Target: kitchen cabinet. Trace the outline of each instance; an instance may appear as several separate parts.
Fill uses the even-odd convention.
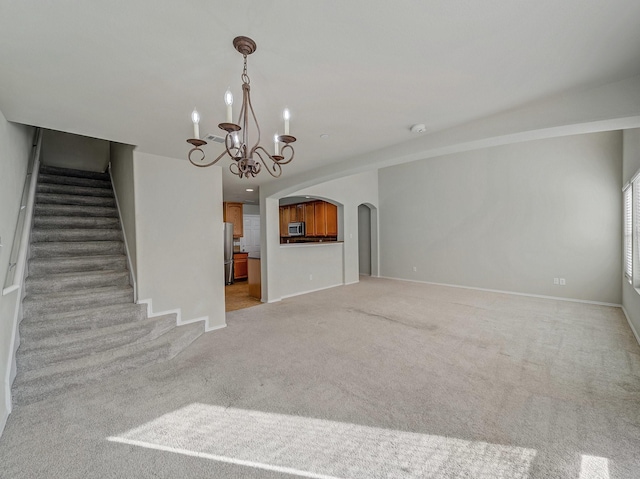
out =
[[[313,235],[309,234],[309,235],[314,236],[326,236],[327,234],[326,219],[327,221],[326,212],[326,203],[323,201],[314,202],[314,214],[315,226]]]
[[[234,280],[246,279],[248,275],[248,253],[244,252],[239,253],[234,253]]]
[[[280,216],[280,236],[284,238],[289,238],[288,224],[294,222],[305,222],[305,237],[337,237],[338,233],[337,220],[337,206],[324,201],[314,201],[291,205],[281,206],[279,210]]]
[[[279,208],[280,222],[280,237],[289,237],[288,227],[288,223],[290,222],[290,211],[288,207],[284,206]]]
[[[304,211],[305,231],[306,236],[313,236],[315,233],[315,223],[314,202],[310,202],[308,203],[304,203]]]
[[[233,238],[239,238],[243,236],[243,203],[225,202],[223,204],[223,221],[233,223]]]
[[[337,206],[333,204],[329,203],[325,203],[326,215],[326,236],[337,236],[338,233],[337,228]]]

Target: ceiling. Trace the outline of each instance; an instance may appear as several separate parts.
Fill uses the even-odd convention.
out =
[[[391,2],[312,0],[233,1],[209,0],[172,1],[46,2],[31,0],[0,0],[0,111],[12,121],[136,145],[140,151],[185,160],[189,145],[184,141],[193,135],[190,114],[195,105],[201,113],[200,133],[222,134],[216,125],[225,120],[224,93],[229,85],[236,99],[240,97],[242,58],[233,48],[232,39],[240,34],[252,37],[258,49],[248,60],[252,99],[262,129],[264,146],[270,150],[274,132],[282,133],[281,112],[286,105],[292,112],[291,133],[297,137],[295,160],[285,167],[283,176],[298,174],[416,138],[408,129],[415,123],[425,123],[428,134],[566,92],[600,85],[640,74],[640,3],[636,0],[486,0],[479,2],[452,0],[398,0]],[[257,201],[259,186],[274,180],[264,171],[255,179],[241,179],[224,174],[224,198],[231,201]],[[213,159],[221,150],[220,145],[208,145],[207,156]],[[228,161],[221,159],[222,171],[227,171]]]

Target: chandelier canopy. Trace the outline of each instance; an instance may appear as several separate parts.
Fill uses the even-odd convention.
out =
[[[247,73],[247,56],[256,51],[256,44],[251,38],[240,36],[233,40],[234,48],[244,57],[244,68],[241,76],[243,97],[237,124],[232,122],[232,112],[233,96],[228,89],[223,97],[227,108],[227,121],[218,125],[226,134],[224,141],[225,149],[217,158],[210,162],[205,161],[205,152],[200,148],[208,143],[200,138],[199,131],[200,116],[197,110],[193,109],[192,118],[194,129],[194,138],[186,140],[194,147],[188,153],[188,160],[194,165],[200,167],[208,167],[219,161],[223,156],[228,155],[232,161],[230,165],[231,172],[240,177],[255,177],[261,170],[263,165],[268,172],[274,177],[280,177],[282,173],[282,166],[291,162],[294,156],[294,150],[292,145],[297,139],[289,134],[290,114],[288,108],[283,111],[284,127],[284,135],[274,135],[274,154],[269,153],[265,148],[260,145],[260,128],[251,102],[250,91],[250,79]],[[256,134],[255,143],[250,143],[251,134]],[[285,144],[280,149],[280,143]]]

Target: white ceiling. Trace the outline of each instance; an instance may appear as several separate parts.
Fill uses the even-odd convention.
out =
[[[202,116],[201,133],[221,134],[216,124],[226,119],[222,97],[228,85],[239,100],[242,57],[233,49],[232,39],[240,34],[252,37],[259,47],[248,63],[254,106],[262,128],[264,146],[271,149],[273,132],[282,132],[281,111],[286,105],[292,112],[291,133],[297,137],[295,161],[286,167],[283,176],[298,174],[415,138],[409,126],[424,122],[429,134],[561,93],[600,85],[640,74],[640,2],[633,0],[488,0],[474,2],[455,0],[348,1],[290,0],[229,1],[211,0],[171,1],[45,2],[33,0],[0,0],[0,111],[12,121],[136,145],[143,152],[184,159],[189,145],[184,141],[193,134],[189,114],[196,105]],[[226,200],[258,199],[244,190],[273,180],[265,171],[257,179],[241,180],[225,174],[224,195]],[[209,145],[207,156],[216,157],[221,147]]]

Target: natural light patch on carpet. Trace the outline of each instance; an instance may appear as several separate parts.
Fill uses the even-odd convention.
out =
[[[526,479],[536,453],[534,449],[500,445],[425,434],[405,432],[332,421],[194,403],[177,411],[167,414],[118,436],[107,438],[112,441],[250,467],[320,479],[389,477],[400,478],[429,478]]]
[[[609,472],[609,462],[607,458],[587,455],[582,455],[581,462],[581,467],[579,479],[610,479]]]

